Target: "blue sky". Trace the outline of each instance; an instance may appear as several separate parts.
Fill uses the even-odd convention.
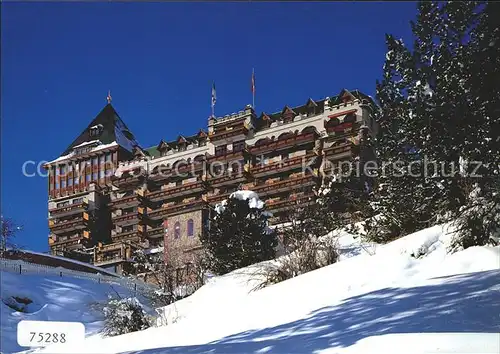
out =
[[[114,106],[143,147],[155,145],[162,139],[174,139],[179,134],[192,134],[205,127],[210,113],[210,92],[213,79],[217,89],[216,116],[238,111],[251,102],[250,80],[253,67],[256,75],[256,110],[271,112],[280,110],[286,105],[301,105],[309,98],[318,99],[337,94],[342,88],[358,89],[374,96],[376,79],[381,77],[385,51],[385,33],[391,33],[408,43],[411,39],[409,22],[416,16],[416,3],[408,2],[263,2],[204,3],[76,2],[19,3],[3,2],[1,14],[2,55],[1,130],[1,212],[24,226],[24,230],[18,237],[17,242],[36,251],[48,251],[47,180],[44,176],[26,177],[23,173],[24,161],[41,162],[57,158],[105,105],[107,92],[110,88]],[[37,170],[31,165],[26,172],[33,173]]]

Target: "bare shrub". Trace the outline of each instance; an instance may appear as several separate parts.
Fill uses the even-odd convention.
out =
[[[293,278],[297,276],[329,265],[337,262],[339,254],[335,238],[328,236],[320,238],[309,238],[305,240],[292,252],[281,257],[272,263],[265,264],[262,268],[258,270],[256,275],[262,280],[254,290],[255,290]]]

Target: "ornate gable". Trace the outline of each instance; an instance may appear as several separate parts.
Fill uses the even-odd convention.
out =
[[[289,122],[293,121],[293,120],[296,115],[295,111],[290,108],[289,106],[285,106],[282,111],[281,115],[284,122]]]

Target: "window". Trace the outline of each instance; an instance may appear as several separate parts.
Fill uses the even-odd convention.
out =
[[[79,183],[79,178],[77,177],[75,178],[74,179],[74,185],[78,185]]]
[[[92,164],[93,166],[97,166],[98,164],[98,158],[96,157],[95,156],[92,160]]]
[[[91,176],[92,175],[88,174],[86,176],[86,181],[89,182],[90,182],[91,178],[90,180]]]
[[[68,180],[68,186],[72,186],[73,184],[73,180],[74,179],[70,178]]]
[[[66,180],[64,179],[62,180],[61,181],[61,188],[65,188],[66,186]]]
[[[105,177],[105,171],[101,170],[99,173],[99,178],[101,179]]]
[[[55,189],[59,189],[59,183],[57,180],[55,183]]]
[[[74,165],[70,164],[68,166],[68,172],[72,172],[73,170],[73,166]]]
[[[63,202],[57,203],[57,206],[55,207],[59,208],[64,207],[69,205],[69,201],[65,201]]]
[[[226,154],[227,150],[227,146],[225,145],[221,145],[223,146],[219,146],[215,148],[215,154],[216,156],[220,156]]]
[[[234,142],[233,145],[233,151],[235,152],[242,151],[245,147],[245,142],[244,140],[242,141]]]
[[[176,239],[180,238],[180,223],[178,222],[176,222],[174,226],[174,238]]]
[[[111,153],[106,153],[106,158],[105,156],[106,160],[107,161],[111,161]]]
[[[190,237],[194,235],[194,223],[192,219],[189,219],[187,222],[187,236]]]
[[[94,172],[92,175],[92,179],[93,181],[97,181],[98,174],[96,173],[98,172]]]
[[[62,166],[61,166],[60,170],[61,170],[60,174],[64,176],[66,173],[66,166],[64,165]]]
[[[79,198],[75,198],[73,201],[73,204],[77,204],[83,202],[83,197]]]

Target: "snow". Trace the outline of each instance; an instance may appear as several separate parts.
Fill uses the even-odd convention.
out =
[[[355,235],[343,234],[337,239],[342,254],[340,262],[259,290],[251,291],[260,280],[258,273],[261,263],[212,279],[194,294],[169,306],[168,325],[105,339],[93,337],[86,340],[84,352],[81,347],[47,348],[39,351],[49,353],[108,353],[139,352],[143,354],[180,353],[374,353],[470,352],[499,353],[500,346],[500,247],[472,247],[450,255],[447,250],[453,235],[446,224],[425,229],[385,245],[364,244]]]
[[[73,149],[89,145],[96,144],[96,143],[100,145],[103,144],[99,141],[101,140],[94,140],[86,142],[80,144],[73,147]]]
[[[123,173],[128,171],[132,171],[137,168],[141,167],[146,170],[148,169],[148,162],[145,160],[132,160],[134,161],[123,163],[121,163],[118,167],[115,172],[115,176],[120,177],[121,177]]]
[[[91,152],[94,152],[106,149],[111,147],[118,146],[118,144],[114,141],[108,144],[101,144],[91,149]],[[60,162],[64,160],[69,159],[75,155],[74,151],[66,155],[63,155],[54,160],[48,162],[45,164],[53,164],[57,162]],[[74,148],[81,147],[82,144],[79,145]],[[85,144],[91,143],[89,142],[87,143],[82,143]]]
[[[12,296],[27,297],[33,301],[28,307],[28,311],[24,313],[15,311],[0,301],[1,332],[0,347],[3,353],[13,353],[29,349],[18,346],[16,331],[18,322],[22,320],[45,321],[67,321],[82,322],[85,326],[87,336],[94,335],[101,330],[103,317],[102,312],[92,307],[96,302],[106,302],[108,295],[116,295],[116,291],[121,296],[134,296],[133,292],[120,286],[107,284],[85,279],[34,274],[21,274],[1,271],[1,299],[12,303]]]
[[[233,198],[241,200],[248,200],[250,208],[256,209],[260,209],[264,208],[264,202],[260,200],[259,196],[256,192],[249,190],[239,190],[234,192],[229,195],[229,198]],[[227,205],[227,200],[223,200],[223,201],[214,206],[215,211],[219,214],[224,210],[226,203]]]
[[[37,252],[29,250],[22,250],[22,253],[32,254],[37,255],[41,255],[45,257],[50,258],[57,259],[76,264],[86,266],[84,267],[96,270],[96,272],[100,273],[104,275],[119,276],[117,273],[98,267],[91,265],[91,264],[68,258],[62,257],[57,256],[44,253]]]

